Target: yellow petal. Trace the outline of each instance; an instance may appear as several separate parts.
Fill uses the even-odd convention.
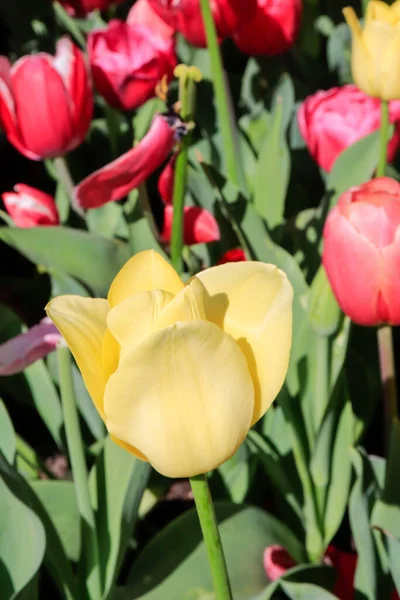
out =
[[[204,285],[207,293],[205,297],[205,308],[207,319],[217,324],[237,341],[246,357],[253,378],[255,390],[255,402],[252,423],[256,422],[267,410],[280,390],[286,375],[290,352],[292,332],[292,307],[293,289],[285,274],[275,266],[257,262],[227,263],[204,271],[197,275]]]
[[[115,306],[127,298],[134,295],[147,291],[163,290],[175,295],[185,286],[176,272],[165,260],[162,256],[153,250],[148,250],[139,253],[132,257],[123,267],[113,281],[109,290],[108,299],[111,307]]]
[[[136,448],[120,440],[116,437],[110,434],[110,437],[114,443],[115,443],[136,457],[148,463],[148,459]]]
[[[155,333],[121,359],[118,369],[111,377],[106,387],[105,398],[105,410],[107,427],[111,434],[142,452],[159,472],[170,477],[188,477],[211,470],[232,456],[244,439],[249,429],[253,412],[254,393],[252,381],[245,358],[236,342],[214,324],[201,321],[192,321],[178,324]]]
[[[63,336],[74,357],[81,372],[84,382],[93,401],[100,415],[104,421],[103,398],[106,379],[102,361],[102,345],[106,327],[106,319],[109,308],[107,300],[101,299],[84,298],[79,296],[65,295],[54,299],[47,305],[46,311]]]
[[[114,337],[121,346],[122,351],[121,357],[139,344],[153,332],[154,324],[165,307],[170,303],[174,296],[168,292],[157,290],[153,292],[144,292],[130,297],[124,300],[120,303],[108,313],[107,321],[109,329]]]
[[[362,37],[362,30],[360,22],[353,8],[351,7],[345,7],[342,12],[348,25],[350,28],[353,35],[358,37]]]
[[[112,334],[108,327],[104,334],[102,346],[102,361],[105,374],[106,381],[117,368],[120,356],[120,345]]]
[[[206,320],[204,305],[204,300],[205,288],[198,278],[194,277],[185,288],[174,297],[161,313],[155,324],[157,330],[173,325],[177,322],[181,322],[195,320]]]
[[[385,22],[389,24],[395,21],[395,13],[392,12],[392,7],[385,3],[379,0],[369,0],[367,7],[365,19],[365,27],[373,21],[379,20]]]

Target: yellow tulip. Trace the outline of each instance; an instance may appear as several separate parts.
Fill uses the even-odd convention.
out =
[[[287,370],[291,343],[293,290],[285,274],[275,266],[257,262],[230,263],[205,270],[184,285],[172,267],[155,251],[144,251],[131,258],[112,282],[107,300],[70,296],[57,297],[48,304],[47,313],[60,331],[74,356],[93,401],[113,440],[141,459],[149,461],[160,473],[172,477],[190,477],[213,469],[232,456],[243,441],[249,429],[268,409],[282,386]]]
[[[368,2],[363,30],[352,6],[343,9],[343,13],[352,33],[352,73],[354,81],[359,88],[367,94],[387,101],[400,98],[400,0],[390,6],[380,0],[372,0]]]

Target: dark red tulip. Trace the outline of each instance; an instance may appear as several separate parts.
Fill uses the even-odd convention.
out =
[[[236,248],[228,251],[224,253],[218,261],[217,263],[218,265],[227,263],[232,262],[239,262],[246,261],[246,256],[244,251],[240,248]]]

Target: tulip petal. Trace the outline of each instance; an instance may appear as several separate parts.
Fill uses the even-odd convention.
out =
[[[246,357],[255,387],[255,402],[252,423],[256,422],[267,410],[280,390],[286,375],[290,353],[292,330],[292,307],[293,289],[285,274],[275,266],[257,262],[223,264],[201,272],[197,276],[206,288],[205,307],[207,319],[217,324],[237,341]]]
[[[162,311],[174,297],[172,294],[161,290],[157,290],[153,292],[145,292],[128,297],[113,308],[108,314],[107,321],[109,329],[114,337],[121,346],[121,356],[123,356],[139,344],[153,333],[155,323]]]
[[[232,456],[244,439],[250,426],[253,410],[254,393],[252,381],[245,358],[236,342],[214,324],[201,321],[194,321],[175,325],[154,334],[122,359],[116,373],[110,378],[105,391],[105,410],[107,427],[111,434],[140,450],[160,473],[170,477],[188,477],[211,470]]]
[[[161,329],[172,325],[177,322],[197,320],[206,320],[204,305],[205,288],[198,278],[194,277],[184,289],[176,295],[161,313],[155,324],[156,329]]]
[[[185,245],[192,245],[202,243],[208,243],[220,240],[220,232],[218,224],[214,216],[207,210],[203,208],[195,206],[184,207],[183,240]],[[172,226],[174,209],[172,205],[166,205],[164,211],[164,226],[160,237],[163,242],[170,242],[172,233]]]
[[[115,306],[127,298],[134,295],[147,291],[163,290],[173,295],[177,294],[185,286],[176,272],[167,262],[162,256],[153,250],[147,250],[138,253],[128,261],[116,276],[109,289],[108,298],[111,307]]]
[[[75,197],[79,206],[86,209],[100,207],[108,202],[121,199],[143,182],[162,164],[172,150],[175,143],[175,130],[164,117],[157,114],[147,134],[135,147],[107,165],[88,176],[75,188]]]
[[[124,449],[138,458],[144,461],[148,462],[148,461],[147,457],[143,454],[136,448],[127,443],[122,441],[115,436],[114,436],[110,434],[110,437],[114,443],[115,443]]]
[[[102,345],[106,327],[106,319],[109,308],[108,302],[103,299],[95,299],[69,295],[65,295],[53,299],[46,307],[46,312],[62,334],[74,357],[81,372],[84,382],[93,401],[100,415],[104,420],[103,397],[106,379],[102,361]]]
[[[117,369],[120,357],[121,348],[120,345],[108,327],[104,333],[102,345],[102,363],[105,374],[106,381],[115,371]]]

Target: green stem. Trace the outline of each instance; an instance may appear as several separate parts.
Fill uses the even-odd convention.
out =
[[[99,556],[94,514],[90,500],[87,469],[84,448],[81,433],[77,408],[74,395],[70,353],[67,347],[59,347],[57,351],[61,395],[66,436],[78,507],[82,522],[82,533],[83,555],[85,563],[85,571],[87,578],[87,589],[90,600],[99,600],[102,596],[102,590],[99,564]]]
[[[206,546],[213,580],[215,595],[215,600],[233,600],[223,549],[213,504],[207,480],[204,474],[193,477],[190,480],[201,528]]]
[[[379,161],[376,173],[376,177],[382,177],[385,173],[387,162],[387,148],[389,140],[389,105],[387,101],[383,100],[381,102],[381,114],[380,137],[380,148]]]
[[[61,156],[53,159],[53,164],[57,178],[63,187],[70,201],[70,204],[77,214],[84,218],[84,214],[81,208],[78,207],[75,199],[74,184],[68,165],[66,158]]]
[[[392,331],[390,326],[381,326],[377,332],[380,369],[381,379],[383,391],[384,408],[385,428],[385,444],[386,450],[389,446],[390,435],[392,424],[397,418],[397,392],[396,377],[393,346]]]
[[[217,112],[221,131],[227,175],[232,182],[238,186],[244,186],[244,175],[240,161],[239,144],[236,127],[236,122],[227,79],[223,68],[222,59],[215,24],[213,18],[209,0],[200,0],[202,15],[206,34],[207,44],[210,55],[214,89]]]
[[[72,37],[74,37],[76,41],[84,50],[86,46],[86,42],[85,37],[72,17],[68,15],[68,14],[64,7],[58,2],[53,3],[53,6],[56,18],[60,25],[65,28],[66,31],[71,34]]]

